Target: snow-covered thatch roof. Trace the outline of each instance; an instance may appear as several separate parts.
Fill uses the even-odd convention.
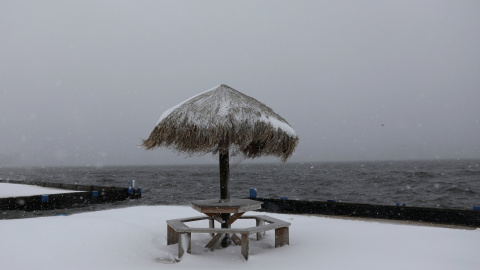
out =
[[[231,155],[241,153],[247,158],[253,158],[266,155],[277,156],[284,161],[291,156],[298,142],[298,137],[287,121],[277,114],[267,106],[253,98],[243,94],[226,85],[222,84],[185,101],[163,113],[148,139],[143,141],[143,146],[147,149],[158,147],[166,147],[190,154],[218,153],[221,149],[230,148]]]

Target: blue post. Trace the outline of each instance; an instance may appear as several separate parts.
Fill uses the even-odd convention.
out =
[[[139,196],[141,196],[142,192],[142,187],[140,187],[139,186],[138,191]]]
[[[98,197],[98,191],[92,191],[92,197]]]
[[[288,200],[288,197],[280,197],[280,199],[284,200]]]
[[[400,203],[396,203],[396,206],[400,206]]]
[[[49,200],[49,196],[47,195],[41,195],[41,202],[48,202]]]
[[[480,206],[473,206],[473,210],[475,210],[480,211]]]
[[[256,199],[257,197],[257,188],[250,188],[250,198]]]

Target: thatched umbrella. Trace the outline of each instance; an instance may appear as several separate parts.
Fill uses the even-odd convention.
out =
[[[163,113],[147,140],[144,140],[142,145],[147,149],[158,147],[165,147],[190,154],[203,154],[208,153],[219,154],[220,176],[220,200],[230,200],[229,185],[229,156],[239,154],[247,158],[253,158],[268,155],[280,157],[285,162],[292,154],[298,142],[298,137],[287,121],[277,114],[267,106],[253,98],[243,94],[226,85],[222,84],[185,101]]]

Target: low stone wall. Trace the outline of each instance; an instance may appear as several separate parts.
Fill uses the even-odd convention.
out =
[[[377,205],[348,203],[344,203],[329,201],[324,202],[318,201],[308,201],[281,199],[253,198],[249,198],[263,202],[261,211],[277,213],[306,214],[315,214],[354,217],[371,218],[393,220],[413,221],[451,225],[456,225],[474,227],[480,227],[480,211],[476,210],[447,209],[433,208]]]
[[[81,192],[41,195],[16,197],[0,198],[0,210],[21,210],[25,211],[48,210],[70,208],[84,206],[90,204],[94,204],[109,203],[129,199],[127,198],[135,199],[141,197],[141,189],[115,187],[95,186],[56,183],[42,182],[31,182],[8,180],[0,180],[3,184],[4,183],[34,185],[37,186],[69,190],[74,191],[79,191]]]

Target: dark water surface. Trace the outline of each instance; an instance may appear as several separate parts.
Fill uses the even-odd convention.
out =
[[[475,205],[480,205],[480,160],[437,160],[431,161],[355,162],[307,163],[245,164],[240,164],[230,169],[231,177],[231,198],[240,198],[249,197],[249,188],[257,188],[259,197],[272,198],[286,197],[292,199],[346,202],[391,205],[404,202],[407,206],[471,209]],[[187,205],[191,200],[219,198],[219,178],[218,165],[176,165],[170,166],[77,167],[15,168],[0,168],[0,179],[70,183],[86,185],[128,186],[132,179],[136,180],[137,187],[142,186],[143,198],[137,201],[130,200],[113,204],[88,206],[81,209],[57,210],[53,212],[69,213],[138,205],[159,205],[170,204]],[[23,211],[4,211],[0,217],[51,215],[53,211],[36,213],[23,213]]]

